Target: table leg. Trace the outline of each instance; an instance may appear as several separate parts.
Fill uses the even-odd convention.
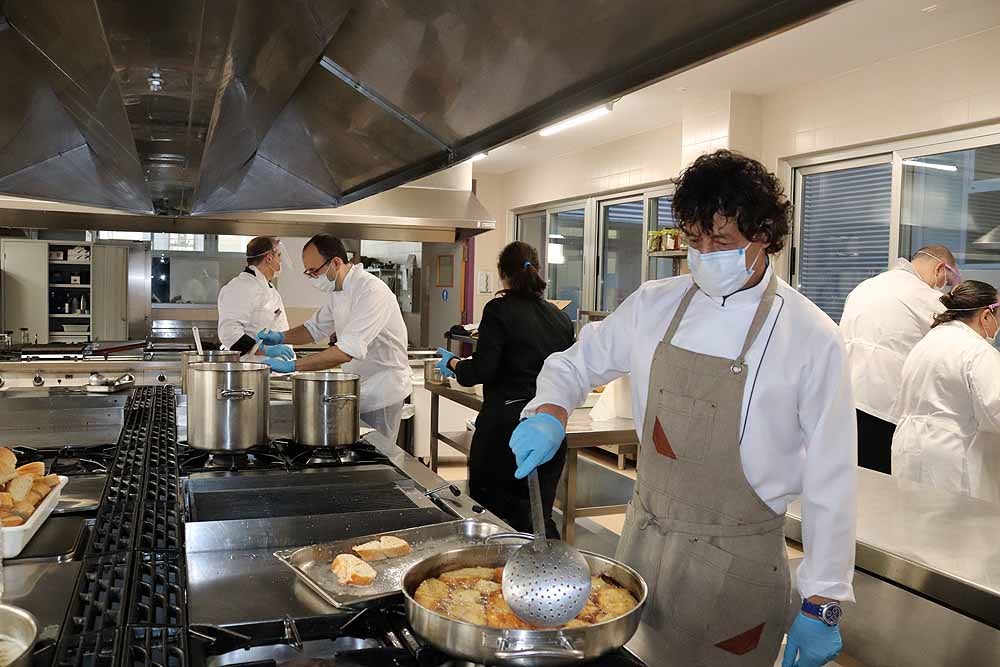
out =
[[[437,472],[438,468],[438,443],[439,421],[439,396],[431,392],[430,401],[430,435],[429,439],[430,455],[430,467],[432,471]]]
[[[563,527],[562,534],[563,540],[569,544],[573,544],[575,540],[575,524],[577,508],[577,481],[578,451],[572,448],[567,450],[565,469],[565,502],[563,508]]]

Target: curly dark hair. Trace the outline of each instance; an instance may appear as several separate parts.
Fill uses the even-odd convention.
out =
[[[698,225],[706,232],[711,232],[715,213],[735,219],[739,230],[748,240],[762,235],[767,244],[765,251],[770,255],[781,250],[789,230],[791,206],[777,177],[768,171],[760,162],[729,150],[719,150],[713,153],[702,155],[686,168],[677,180],[672,203],[673,214],[681,228]]]

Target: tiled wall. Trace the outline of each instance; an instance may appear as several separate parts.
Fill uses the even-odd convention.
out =
[[[1000,75],[996,66],[1000,59],[1000,27],[961,39],[943,43],[903,57],[891,59],[832,78],[762,97],[762,155],[768,167],[776,168],[779,157],[822,151],[913,134],[942,130],[950,127],[1000,118]]]

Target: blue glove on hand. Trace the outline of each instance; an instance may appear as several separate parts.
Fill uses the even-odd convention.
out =
[[[839,626],[829,626],[820,620],[800,613],[794,621],[787,635],[787,643],[781,665],[785,667],[820,667],[831,661],[841,652],[842,641]]]
[[[522,421],[515,429],[510,439],[509,446],[514,453],[518,467],[515,473],[515,478],[523,479],[536,468],[552,459],[558,451],[565,436],[565,429],[561,422],[550,414],[539,413]]]
[[[284,343],[284,333],[267,329],[263,329],[257,332],[256,338],[260,340],[267,345],[278,345]]]
[[[278,344],[280,345],[268,345],[264,348],[263,352],[266,357],[288,360],[293,360],[295,356],[294,352],[290,346]]]
[[[455,377],[455,374],[448,366],[449,361],[457,356],[443,348],[437,348],[437,352],[442,358],[436,363],[436,368],[441,371],[443,377],[448,378]]]
[[[272,372],[279,373],[291,373],[295,371],[295,363],[294,361],[281,358],[271,358],[269,357],[262,360],[262,363],[264,363],[271,367]]]

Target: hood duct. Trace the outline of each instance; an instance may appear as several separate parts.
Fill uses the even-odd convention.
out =
[[[572,114],[821,14],[844,0],[704,0],[698,3],[664,3],[657,0],[508,0],[504,2],[381,0],[173,0],[165,4],[121,0],[0,0],[0,193],[181,219],[186,216],[213,218],[232,213],[341,207],[442,169]]]

